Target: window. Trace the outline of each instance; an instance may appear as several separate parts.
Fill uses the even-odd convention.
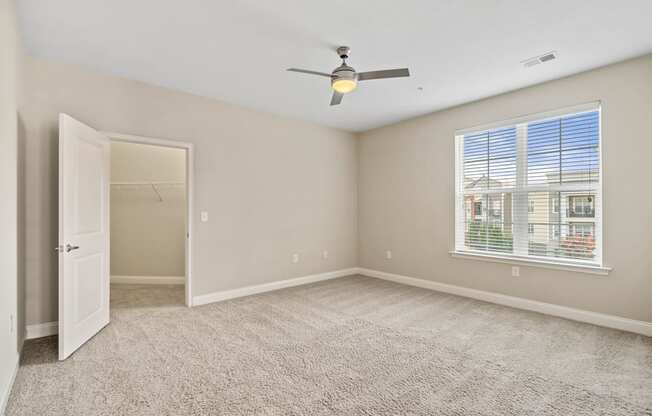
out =
[[[600,178],[600,104],[594,104],[518,119],[510,122],[498,123],[488,128],[469,129],[456,133],[456,223],[455,252],[527,258],[543,261],[587,264],[593,266],[602,266],[600,235],[601,231],[600,200],[602,194]]]
[[[593,237],[594,233],[595,225],[592,223],[569,223],[569,236],[576,237]]]
[[[569,196],[569,217],[595,217],[594,200],[593,196],[590,194],[588,195],[577,195]]]
[[[474,216],[476,217],[481,218],[482,214],[482,202],[480,201],[474,203],[474,209],[473,207]]]

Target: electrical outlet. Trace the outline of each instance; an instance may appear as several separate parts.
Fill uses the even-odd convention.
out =
[[[329,252],[325,250],[322,253],[322,257],[324,260],[328,259],[329,255]]]
[[[512,269],[512,276],[515,277],[519,277],[520,275],[520,267],[518,266],[512,266],[511,271]]]
[[[392,252],[391,250],[387,250],[385,254],[386,254],[386,259],[392,259]]]
[[[292,255],[292,263],[296,263],[295,264],[299,262],[299,255],[300,254],[296,253]]]
[[[202,222],[208,222],[208,212],[206,211],[201,211],[200,215],[201,221]]]

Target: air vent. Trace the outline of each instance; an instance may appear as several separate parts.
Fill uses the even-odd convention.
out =
[[[530,58],[521,62],[524,66],[524,67],[528,68],[539,64],[548,62],[557,58],[557,55],[555,51],[553,51],[541,55],[536,57]]]
[[[541,63],[538,58],[534,58],[536,59],[532,59],[525,61],[523,61],[523,65],[527,68],[527,67],[531,67],[537,65]]]

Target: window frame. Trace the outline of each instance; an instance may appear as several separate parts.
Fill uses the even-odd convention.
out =
[[[455,173],[455,187],[453,192],[454,206],[453,216],[454,228],[453,249],[449,251],[454,257],[475,258],[492,261],[525,263],[547,267],[559,267],[579,271],[588,271],[592,273],[605,274],[612,269],[604,265],[603,232],[605,223],[603,207],[603,155],[602,114],[601,101],[593,102],[515,118],[455,131],[455,159],[454,163]],[[489,251],[475,250],[464,246],[463,227],[460,231],[458,214],[463,214],[463,198],[459,197],[464,194],[461,174],[464,166],[463,159],[464,155],[463,138],[465,134],[478,133],[484,131],[511,127],[516,127],[517,133],[517,169],[516,183],[513,194],[515,199],[517,194],[523,195],[523,190],[530,192],[544,191],[549,192],[561,192],[566,191],[581,192],[585,190],[594,193],[593,207],[595,223],[594,238],[596,243],[594,259],[588,260],[538,256],[521,253],[494,253]],[[522,134],[526,134],[527,123],[544,121],[594,111],[598,111],[598,180],[595,184],[584,186],[560,184],[552,187],[546,185],[539,187],[535,185],[527,185],[527,145],[523,146],[523,139]],[[524,233],[527,240],[528,225],[521,225],[520,231]],[[559,210],[561,210],[561,200],[559,200]],[[599,217],[595,216],[599,211]]]

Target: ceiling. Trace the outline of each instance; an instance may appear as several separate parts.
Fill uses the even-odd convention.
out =
[[[57,0],[18,0],[19,16],[24,45],[31,54],[76,64],[125,77],[242,105],[247,107],[352,131],[363,131],[441,109],[652,52],[652,0],[457,0],[345,0],[312,1],[302,0],[183,0]],[[329,72],[340,64],[334,50],[339,44],[352,47],[349,63],[359,71],[409,67],[412,77],[366,82],[345,98],[341,106],[329,107],[331,92],[328,79],[284,71],[289,66]],[[520,61],[553,50],[558,52],[558,60],[525,69]]]

